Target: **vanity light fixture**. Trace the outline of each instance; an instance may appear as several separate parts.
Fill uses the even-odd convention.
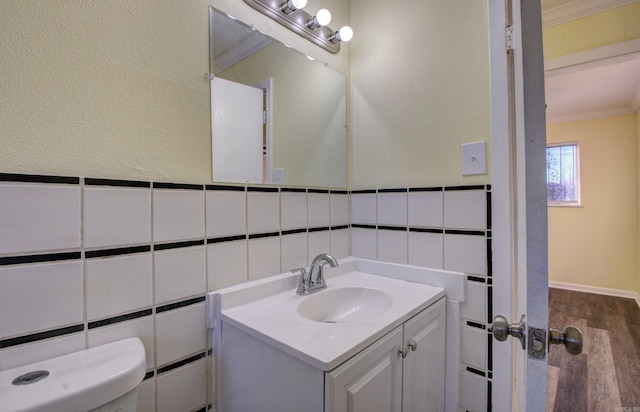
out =
[[[353,30],[348,26],[343,26],[341,29],[330,36],[329,40],[335,43],[343,41],[347,42],[351,40],[353,36]]]
[[[287,0],[282,7],[282,11],[287,15],[299,9],[303,9],[307,4],[307,0]]]
[[[309,22],[307,25],[310,29],[315,30],[321,27],[326,26],[331,22],[331,13],[326,9],[320,9],[317,13]]]
[[[320,9],[314,17],[302,10],[307,4],[307,0],[244,0],[245,3],[315,44],[332,53],[338,53],[340,50],[340,41],[349,41],[353,35],[353,31],[347,26],[344,27],[337,32],[327,26],[331,20],[331,13],[325,9]]]

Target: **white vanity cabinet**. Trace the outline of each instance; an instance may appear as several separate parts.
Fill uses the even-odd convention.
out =
[[[218,410],[226,412],[243,412],[247,411],[276,412],[427,412],[444,410],[445,380],[445,315],[446,299],[442,297],[431,305],[381,337],[332,370],[322,370],[294,356],[287,354],[285,347],[274,347],[224,321],[218,323],[217,348],[215,352]],[[406,350],[406,357],[402,356],[401,350]]]
[[[445,379],[445,299],[443,298],[404,323],[337,368],[325,374],[325,412],[417,412],[444,411]]]

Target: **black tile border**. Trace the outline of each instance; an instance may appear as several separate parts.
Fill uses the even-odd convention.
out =
[[[281,232],[282,237],[283,236],[295,234],[306,233],[307,231],[306,227],[305,229],[301,228],[302,229],[297,229],[285,230]]]
[[[493,269],[492,260],[493,259],[492,254],[492,239],[487,239],[486,242],[487,254],[486,258],[487,262],[487,275],[488,277],[492,277],[493,273]]]
[[[374,194],[378,192],[374,189],[368,189],[366,190],[354,190],[350,192],[352,195],[357,194]]]
[[[378,230],[400,231],[408,232],[408,227],[406,226],[399,226],[383,225],[378,225]]]
[[[487,412],[492,412],[492,382],[491,380],[487,380]]]
[[[87,259],[107,257],[125,255],[131,254],[151,252],[151,245],[143,245],[145,246],[140,246],[120,248],[107,249],[88,251],[85,252],[85,258]]]
[[[467,371],[475,374],[486,378],[486,374],[485,372],[475,368],[468,366],[464,369]]]
[[[85,185],[92,186],[107,186],[120,187],[143,188],[151,188],[151,183],[147,181],[118,180],[114,179],[87,178],[86,178],[84,180]]]
[[[426,228],[410,227],[408,228],[410,232],[425,233],[443,234],[444,233],[444,229],[429,228]]]
[[[492,199],[491,192],[487,191],[486,194],[486,220],[487,230],[491,230],[492,228],[492,209],[491,211],[492,203]]]
[[[479,329],[486,330],[486,326],[483,324],[477,322],[471,321],[466,321],[466,324],[467,326]]]
[[[172,310],[189,306],[200,303],[205,301],[205,296],[200,296],[198,297],[189,299],[181,301],[156,307],[156,314],[161,313]]]
[[[189,190],[200,190],[200,191],[204,190],[204,185],[200,184],[201,185],[195,184],[172,183],[162,182],[153,182],[153,189],[166,189]]]
[[[491,285],[488,285],[487,290],[487,320],[488,324],[493,322],[493,298],[492,289],[493,289]]]
[[[0,266],[24,264],[36,263],[55,262],[70,260],[81,260],[81,252],[67,252],[65,253],[42,254],[38,255],[25,255],[4,257],[0,257]]]
[[[340,225],[338,226],[332,226],[328,229],[333,230],[338,230],[349,229],[349,225]]]
[[[244,240],[247,240],[247,235],[235,235],[233,236],[222,237],[214,238],[210,238],[206,240],[206,244],[211,244],[229,242]]]
[[[484,237],[486,236],[486,232],[485,231],[477,230],[470,230],[448,229],[444,229],[445,234],[458,235],[463,235],[480,236]]]
[[[77,324],[75,325],[69,326],[31,334],[0,340],[0,348],[5,348],[39,341],[47,339],[85,331],[83,324]]]
[[[88,327],[89,330],[97,328],[116,324],[143,317],[150,316],[152,315],[152,309],[145,309],[138,311],[134,312],[109,318],[101,320],[89,322]]]
[[[332,194],[343,195],[347,195],[351,193],[353,193],[347,190],[337,189],[339,190],[333,190],[333,189],[329,191],[331,195]]]
[[[366,224],[350,224],[351,228],[371,229],[375,229],[378,228],[374,225]]]
[[[220,185],[214,185],[206,185],[205,189],[208,191],[239,191],[244,192],[246,191],[245,186]]]
[[[446,191],[458,191],[479,190],[485,190],[485,185],[464,185],[460,186],[445,186],[444,189]]]
[[[145,380],[147,380],[155,376],[155,372],[152,370],[150,371],[148,371],[143,378],[143,382]]]
[[[169,243],[156,244],[152,247],[154,251],[159,251],[175,249],[192,247],[197,246],[201,246],[205,245],[205,240],[194,240],[192,241],[173,242]]]
[[[249,240],[254,239],[258,239],[271,237],[275,237],[280,236],[280,232],[269,232],[265,233],[261,233],[253,234],[249,234],[248,237]]]
[[[493,355],[492,351],[493,339],[493,335],[490,333],[487,334],[488,344],[487,348],[488,350],[487,363],[487,367],[488,371],[492,371],[493,369]]]
[[[42,175],[25,174],[5,173],[0,173],[0,182],[11,182],[34,183],[61,184],[79,185],[80,181],[79,177],[64,176]]]
[[[327,231],[331,230],[331,228],[326,226],[324,227],[319,227],[309,228],[308,231],[309,233],[313,233],[318,232]]]
[[[470,281],[485,284],[486,282],[485,278],[479,277],[477,276],[467,275],[467,280]]]
[[[272,192],[276,193],[279,192],[279,188],[275,187],[264,187],[252,186],[248,186],[247,189],[248,192]]]
[[[441,192],[443,191],[443,187],[416,187],[414,188],[409,188],[408,191],[411,192]]]
[[[307,189],[302,188],[284,187],[280,189],[281,193],[283,192],[294,193],[307,193]]]
[[[309,193],[322,194],[329,194],[329,190],[327,189],[307,189],[308,194]]]
[[[205,351],[182,360],[162,367],[157,369],[157,373],[158,375],[166,373],[170,371],[186,365],[194,362],[206,357],[206,351]]]
[[[409,189],[405,188],[389,188],[387,189],[380,189],[379,188],[378,193],[407,193]]]

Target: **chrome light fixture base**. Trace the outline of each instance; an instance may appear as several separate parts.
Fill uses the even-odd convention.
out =
[[[283,9],[283,3],[287,4],[281,0],[244,0],[247,4],[308,40],[322,48],[334,54],[340,52],[340,41],[331,41],[331,37],[335,34],[333,30],[326,26],[315,29],[311,29],[308,25],[314,16],[310,15],[303,10],[297,9],[287,14]]]

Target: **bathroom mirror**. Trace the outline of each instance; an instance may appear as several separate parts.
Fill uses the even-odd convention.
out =
[[[254,28],[214,8],[210,8],[210,50],[212,138],[213,182],[258,183],[293,186],[345,188],[347,184],[346,97],[346,81],[344,75],[261,33]]]

